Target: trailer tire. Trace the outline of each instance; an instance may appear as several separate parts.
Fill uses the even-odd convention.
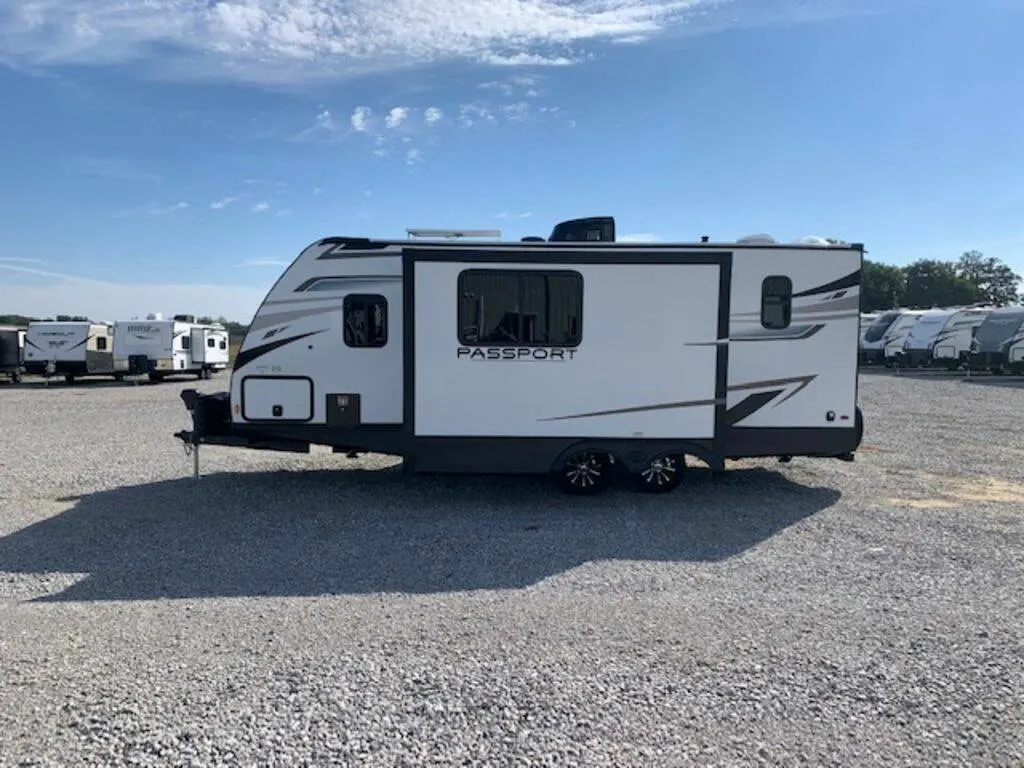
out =
[[[646,467],[633,475],[633,482],[638,491],[649,493],[668,493],[678,487],[682,480],[682,476],[686,469],[685,454],[663,454],[653,458]]]
[[[16,384],[20,384],[22,381],[22,375],[20,371],[16,371],[11,374],[11,379],[12,383]]]
[[[862,411],[860,407],[856,405],[855,412],[855,427],[856,441],[855,448],[859,447],[862,441],[864,430],[864,421]]]
[[[75,381],[75,376],[72,374],[65,374],[64,379],[66,384],[73,384]]]
[[[610,463],[603,454],[586,451],[570,455],[566,460],[554,473],[555,480],[559,488],[565,493],[572,495],[588,495],[595,494],[605,489],[610,483],[611,468]]]
[[[163,379],[163,374],[154,372],[150,372],[148,375],[148,378],[151,383],[160,383]]]

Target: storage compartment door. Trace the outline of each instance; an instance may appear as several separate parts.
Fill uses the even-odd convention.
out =
[[[242,418],[247,421],[272,422],[303,422],[311,420],[313,416],[313,380],[306,377],[261,376],[247,376],[241,382],[241,402]]]

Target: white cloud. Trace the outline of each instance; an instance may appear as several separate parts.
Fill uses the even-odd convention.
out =
[[[414,165],[422,162],[423,154],[421,150],[414,148],[407,151],[406,156],[406,163],[409,165]]]
[[[497,215],[497,218],[508,219],[516,218],[518,219],[529,218],[534,214],[531,212],[525,212],[517,214],[507,210]]]
[[[0,262],[5,262],[15,264],[40,264],[44,263],[43,260],[34,258],[10,257],[0,257]]]
[[[409,115],[409,108],[399,106],[391,109],[385,120],[385,124],[388,128],[393,129],[398,128]]]
[[[132,64],[138,73],[195,79],[217,78],[270,84],[335,78],[451,60],[473,61],[502,66],[564,66],[580,59],[580,52],[571,48],[590,42],[657,34],[675,26],[705,24],[704,12],[732,0],[404,0],[396,4],[362,0],[149,0],[135,4],[113,0],[3,0],[7,12],[0,17],[0,51],[12,65],[43,66]]]
[[[292,213],[291,209],[284,209],[277,211],[274,215],[277,217],[282,217],[290,215]]]
[[[648,233],[634,233],[630,234],[616,234],[616,240],[620,242],[635,243],[647,243],[656,242],[660,239],[656,234]]]
[[[169,214],[184,210],[190,207],[187,202],[181,201],[176,203],[168,205],[151,202],[141,206],[117,212],[113,215],[120,217],[131,216],[160,216]]]
[[[437,124],[443,117],[443,113],[441,109],[437,107],[428,107],[424,113],[424,121],[429,125]]]
[[[220,210],[226,207],[232,203],[238,201],[240,197],[234,196],[227,196],[210,203],[210,208],[214,210]]]
[[[270,204],[264,201],[262,201],[252,206],[251,211],[258,213],[266,211],[270,209]]]
[[[358,132],[368,132],[370,128],[370,121],[372,112],[369,107],[361,106],[357,106],[350,117],[350,122],[354,130]]]
[[[20,267],[0,260],[0,272],[5,286],[14,288],[4,300],[4,311],[29,316],[44,317],[59,314],[83,315],[99,320],[117,321],[161,310],[167,317],[183,309],[198,315],[222,316],[248,323],[278,274],[273,272],[268,273],[263,285],[255,286],[196,284],[124,284],[82,277],[77,275]],[[173,305],[167,306],[168,297],[173,297]]]
[[[491,109],[479,103],[463,104],[459,111],[459,123],[465,127],[470,127],[482,123],[494,123],[496,119]]]

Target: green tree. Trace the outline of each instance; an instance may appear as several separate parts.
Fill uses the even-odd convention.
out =
[[[923,259],[910,264],[903,269],[906,284],[902,302],[909,307],[924,308],[961,305],[977,302],[980,296],[980,290],[975,284],[957,274],[956,264],[949,262],[927,259]]]
[[[1017,303],[1020,298],[1018,287],[1022,279],[1020,275],[1015,273],[1009,266],[994,257],[985,257],[980,251],[972,250],[963,254],[956,264],[956,275],[977,287],[980,300],[999,306],[1005,306]]]
[[[861,278],[861,310],[866,312],[889,309],[903,305],[906,280],[903,270],[897,267],[864,259]]]

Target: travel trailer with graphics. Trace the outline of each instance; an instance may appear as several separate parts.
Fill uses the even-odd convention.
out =
[[[932,355],[932,346],[937,336],[953,316],[957,314],[958,308],[951,309],[938,309],[925,312],[910,328],[907,334],[902,348],[896,355],[896,364],[903,368],[917,368],[930,366]]]
[[[0,325],[0,377],[14,383],[20,383],[24,370],[24,341],[26,334],[26,328],[13,325]]]
[[[942,329],[933,339],[930,365],[934,367],[945,367],[951,370],[957,370],[965,364],[970,353],[971,342],[977,329],[994,309],[994,307],[976,306],[959,310],[946,322]]]
[[[331,445],[336,453],[373,452],[402,456],[405,472],[552,474],[566,493],[586,493],[604,489],[612,475],[628,474],[640,490],[669,491],[679,483],[689,454],[721,473],[727,460],[748,457],[830,457],[852,461],[864,428],[857,402],[859,293],[863,246],[856,244],[750,242],[616,243],[612,216],[560,222],[548,238],[482,242],[390,240],[330,236],[307,246],[277,280],[256,313],[234,363],[229,391],[204,395],[190,389],[181,394],[194,426],[175,434],[191,449],[205,443],[305,453],[311,444]]]
[[[911,330],[926,310],[905,310],[900,315],[891,325],[882,338],[882,360],[886,367],[892,367],[902,353],[904,344]]]
[[[885,335],[894,322],[907,312],[901,308],[882,312],[862,330],[859,356],[861,363],[867,365],[879,364],[884,362],[884,353]]]
[[[25,369],[28,374],[51,376],[63,376],[68,383],[73,383],[76,378],[88,376],[112,376],[117,379],[123,378],[121,374],[115,370],[113,350],[113,326],[109,323],[99,323],[88,321],[36,321],[29,323],[25,339]]]
[[[1024,307],[1005,307],[993,310],[977,328],[971,346],[971,352],[968,358],[968,367],[972,370],[987,370],[999,374],[1024,368]]]
[[[147,375],[150,381],[158,382],[171,375],[194,375],[201,379],[208,379],[214,373],[227,367],[229,356],[229,333],[220,323],[207,324],[197,323],[193,315],[176,315],[172,320],[164,320],[160,314],[150,314],[146,320],[118,321],[115,325],[115,359],[119,371],[134,376]]]

